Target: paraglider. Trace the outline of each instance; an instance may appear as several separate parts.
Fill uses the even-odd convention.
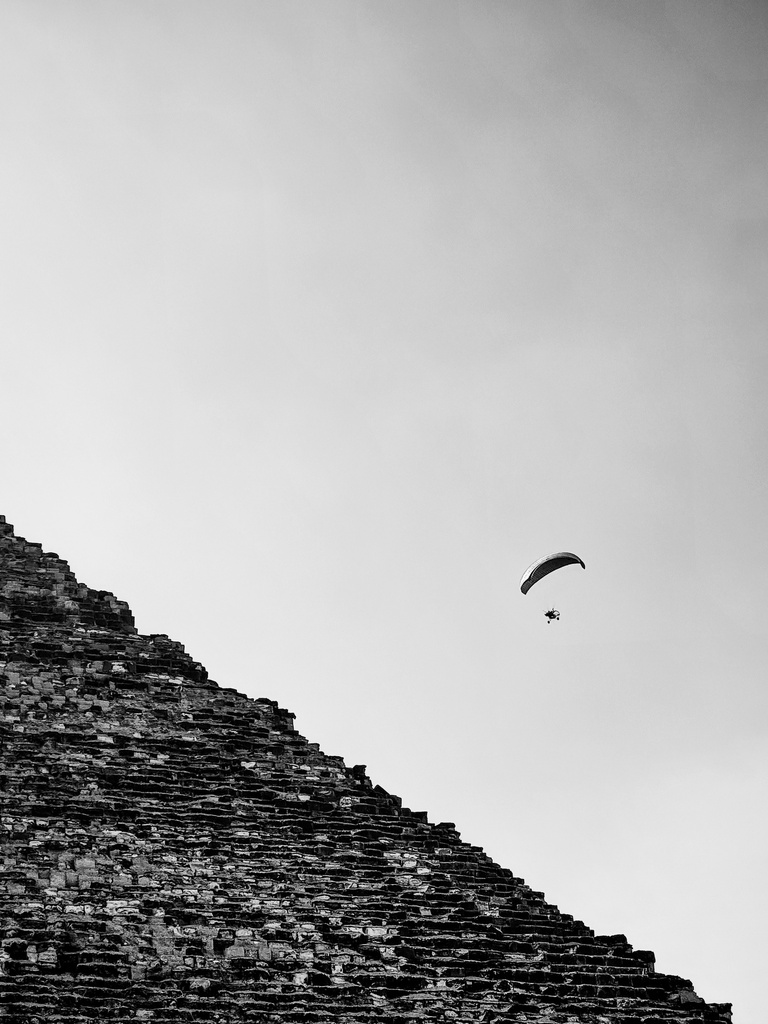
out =
[[[578,556],[569,552],[556,552],[542,558],[531,564],[522,576],[520,587],[522,593],[526,595],[533,585],[550,573],[565,566],[572,564],[578,564],[585,569],[585,562]],[[553,607],[544,613],[548,623],[559,620],[560,612]]]
[[[534,584],[553,571],[570,564],[579,564],[585,569],[585,564],[579,556],[569,552],[558,552],[546,556],[538,560],[528,567],[522,577],[520,587],[523,594],[527,593]]]

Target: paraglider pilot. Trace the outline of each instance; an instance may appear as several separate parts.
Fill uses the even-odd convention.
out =
[[[545,616],[548,620],[547,624],[550,624],[551,621],[559,620],[560,616],[560,612],[554,608],[553,608],[544,612]]]

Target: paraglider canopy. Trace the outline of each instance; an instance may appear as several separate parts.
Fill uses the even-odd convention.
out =
[[[522,593],[526,594],[533,585],[545,576],[554,571],[569,564],[579,564],[585,569],[585,564],[579,556],[569,552],[556,552],[540,559],[530,565],[523,575],[520,586]]]

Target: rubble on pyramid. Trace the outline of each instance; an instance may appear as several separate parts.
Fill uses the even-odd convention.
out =
[[[559,910],[476,847],[465,844],[451,823],[433,824],[367,778],[364,766],[349,767],[294,731],[291,714],[269,699],[254,699],[216,684],[179,644],[162,635],[139,635],[126,603],[78,583],[66,562],[19,537],[0,516],[0,623],[2,862],[0,881],[0,1003],[10,1024],[80,1024],[96,1020],[182,1024],[338,1022],[579,1022],[583,1024],[727,1024],[730,1004],[706,1004],[685,979],[655,973],[653,953],[633,949],[623,935],[601,936]]]

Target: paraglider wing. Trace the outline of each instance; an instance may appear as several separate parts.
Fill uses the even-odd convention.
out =
[[[546,556],[533,563],[523,575],[520,586],[522,593],[526,594],[533,585],[548,574],[564,566],[571,564],[579,564],[585,569],[585,564],[581,558],[571,552],[558,552]]]

